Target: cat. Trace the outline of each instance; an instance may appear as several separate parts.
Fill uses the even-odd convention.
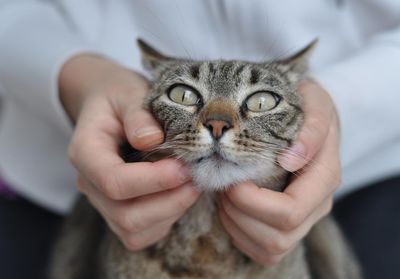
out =
[[[306,77],[308,68],[308,57],[315,46],[316,40],[287,59],[258,63],[219,60],[199,61],[168,57],[139,39],[144,65],[153,75],[154,81],[144,105],[159,122],[165,133],[165,142],[154,151],[141,153],[126,145],[121,149],[121,156],[127,161],[147,160],[153,161],[172,156],[184,161],[191,170],[194,183],[203,193],[197,202],[173,227],[169,235],[151,247],[139,252],[128,251],[106,225],[100,216],[83,196],[67,221],[56,246],[51,265],[50,278],[58,279],[97,278],[103,279],[154,278],[256,278],[293,279],[301,278],[340,279],[357,279],[362,277],[357,262],[332,217],[326,217],[315,225],[303,241],[278,264],[272,267],[264,267],[254,262],[234,247],[228,235],[219,222],[215,195],[240,182],[251,180],[260,186],[283,192],[290,174],[276,163],[278,154],[293,142],[303,122],[302,98],[297,91],[297,85]]]

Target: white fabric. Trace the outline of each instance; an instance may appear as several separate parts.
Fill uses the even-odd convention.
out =
[[[305,1],[225,0],[161,0],[87,0],[83,1],[73,0],[0,0],[0,94],[4,100],[4,109],[0,131],[0,174],[18,191],[29,198],[55,211],[66,212],[72,203],[75,193],[75,175],[66,158],[68,140],[72,130],[58,99],[57,76],[61,66],[68,58],[81,52],[95,52],[109,57],[127,67],[143,72],[135,40],[141,37],[169,55],[202,59],[220,58],[259,61],[285,56],[304,46],[317,36],[321,40],[311,60],[312,70],[316,79],[331,93],[339,112],[342,128],[343,187],[338,192],[344,194],[366,183],[400,172],[400,111],[397,107],[400,101],[400,0],[313,0]]]

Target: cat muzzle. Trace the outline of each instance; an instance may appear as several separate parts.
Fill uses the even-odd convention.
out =
[[[227,130],[231,129],[233,127],[230,121],[228,120],[220,120],[211,118],[204,123],[204,126],[208,129],[215,140],[219,140]]]

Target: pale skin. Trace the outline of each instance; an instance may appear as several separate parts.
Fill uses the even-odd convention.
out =
[[[88,54],[72,57],[62,68],[59,79],[60,99],[71,119],[76,125],[69,149],[70,160],[79,173],[77,183],[79,190],[84,193],[103,216],[111,228],[119,237],[127,248],[135,251],[150,246],[169,233],[172,226],[198,198],[200,194],[190,182],[190,174],[183,164],[171,158],[156,162],[124,163],[118,154],[118,147],[125,136],[136,149],[147,150],[163,142],[163,132],[150,114],[141,107],[143,98],[148,90],[148,84],[143,77],[107,59]],[[326,91],[313,81],[306,81],[298,88],[305,100],[305,122],[298,138],[288,151],[279,158],[279,163],[289,171],[299,171],[283,193],[262,189],[250,182],[236,186],[221,196],[220,217],[224,226],[238,248],[254,260],[263,265],[277,264],[306,234],[314,223],[330,212],[332,205],[332,194],[340,183],[340,165],[338,147],[338,123],[333,103]]]

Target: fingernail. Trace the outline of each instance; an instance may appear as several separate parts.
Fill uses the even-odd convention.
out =
[[[162,134],[162,132],[158,127],[154,126],[145,126],[147,127],[142,127],[137,129],[134,133],[134,134],[137,138],[141,138],[146,137],[151,135]]]
[[[293,172],[299,169],[304,165],[306,154],[306,150],[305,146],[301,143],[296,143],[290,147],[280,159],[279,161],[281,166],[288,171]]]
[[[189,181],[191,178],[191,172],[186,166],[182,166],[179,170],[179,179],[183,182]]]

